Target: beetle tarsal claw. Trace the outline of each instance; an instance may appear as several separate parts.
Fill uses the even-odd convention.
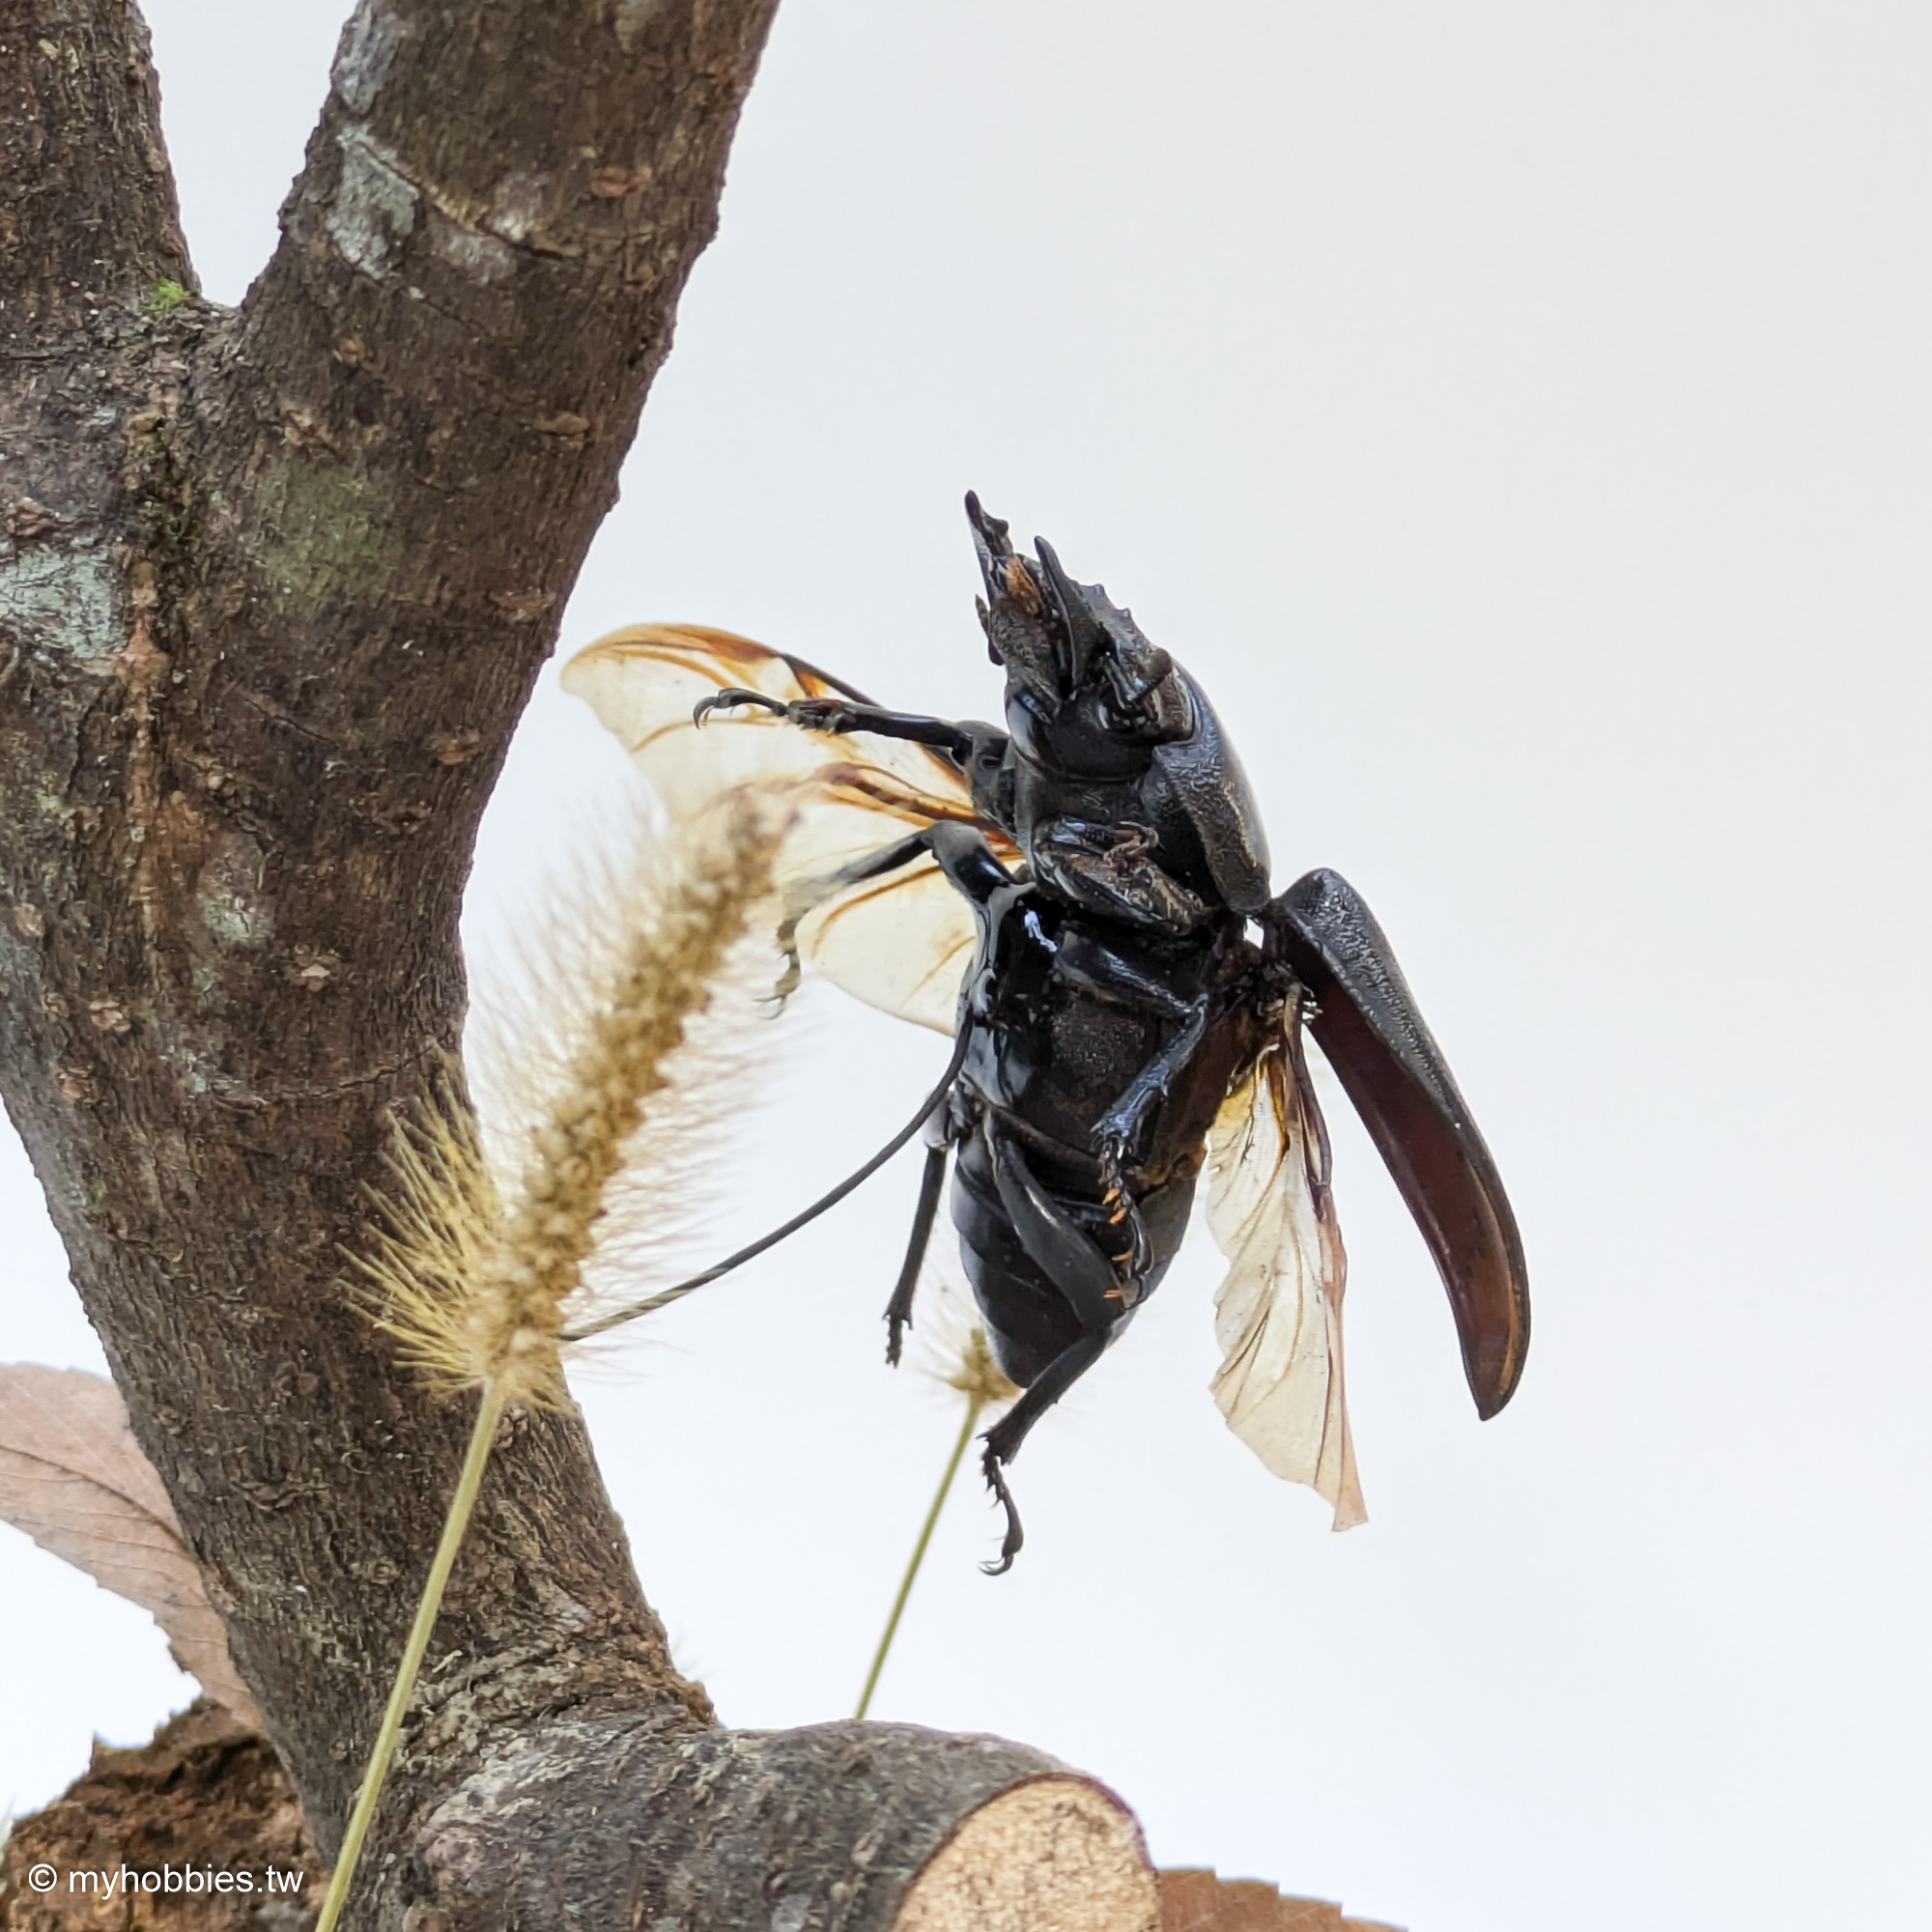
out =
[[[797,990],[802,979],[801,957],[796,938],[797,920],[788,919],[779,926],[777,943],[783,956],[785,963],[768,997],[776,1011],[781,1009],[791,994]]]
[[[1024,1543],[1024,1531],[1009,1486],[1005,1478],[1002,1460],[992,1442],[988,1440],[982,1459],[982,1470],[989,1488],[1005,1513],[1006,1526],[999,1557],[996,1561],[981,1564],[982,1573],[988,1576],[1002,1575],[1009,1571]]]
[[[699,700],[695,706],[692,714],[694,726],[701,728],[707,717],[715,711],[727,710],[748,705],[764,710],[781,719],[787,716],[787,706],[759,693],[740,688],[724,688]]]

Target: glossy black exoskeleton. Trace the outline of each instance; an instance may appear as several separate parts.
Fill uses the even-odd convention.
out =
[[[1250,785],[1205,693],[1097,587],[1073,582],[1044,541],[1028,558],[970,496],[967,503],[986,594],[980,611],[991,657],[1006,670],[1005,728],[893,712],[836,694],[781,703],[757,692],[726,687],[697,710],[757,705],[813,732],[875,734],[929,747],[963,777],[979,824],[941,819],[816,883],[820,898],[931,858],[974,909],[980,944],[960,1000],[953,1077],[926,1122],[927,1160],[906,1264],[889,1307],[889,1355],[895,1362],[951,1154],[955,1166],[951,1211],[996,1359],[1025,1394],[985,1438],[984,1474],[1008,1511],[1001,1570],[1020,1548],[1021,1532],[1004,1472],[1038,1417],[1098,1359],[1165,1273],[1182,1240],[1210,1125],[1264,1052],[1306,1020],[1368,1125],[1431,1246],[1449,1291],[1479,1411],[1492,1415],[1513,1392],[1526,1345],[1528,1305],[1520,1243],[1496,1172],[1371,914],[1338,874],[1317,870],[1271,899],[1265,841]],[[1020,865],[1004,864],[987,831],[1016,846]]]

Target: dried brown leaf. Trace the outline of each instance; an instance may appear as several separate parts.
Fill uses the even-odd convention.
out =
[[[208,1694],[252,1726],[261,1719],[232,1662],[222,1623],[208,1596],[158,1476],[134,1440],[122,1400],[111,1380],[84,1372],[21,1364],[0,1366],[0,1519],[151,1614],[162,1629],[178,1665],[198,1679]]]
[[[1157,1872],[1161,1905],[1161,1932],[1397,1932],[1392,1928],[1346,1917],[1338,1905],[1318,1900],[1282,1895],[1274,1885],[1252,1880],[1224,1880],[1208,1869],[1178,1868]]]

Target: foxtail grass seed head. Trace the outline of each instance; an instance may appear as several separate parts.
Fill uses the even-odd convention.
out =
[[[929,1267],[919,1308],[920,1339],[913,1357],[916,1368],[933,1380],[963,1395],[976,1410],[1001,1408],[1017,1399],[1021,1391],[998,1366],[968,1287],[938,1267]]]
[[[603,895],[578,910],[584,919],[609,912],[609,938],[577,945],[578,959],[592,969],[569,985],[544,984],[545,1012],[531,1030],[538,1060],[548,1048],[552,1067],[500,1083],[536,1106],[499,1139],[503,1180],[494,1179],[471,1111],[452,1076],[416,1118],[399,1124],[390,1156],[391,1185],[363,1270],[366,1302],[416,1372],[436,1387],[500,1386],[506,1402],[554,1406],[564,1400],[558,1343],[567,1305],[582,1290],[586,1264],[609,1232],[608,1213],[627,1170],[650,1169],[654,1152],[669,1155],[683,1134],[655,1132],[654,1104],[675,1087],[674,1062],[692,1021],[706,1008],[755,906],[769,895],[776,829],[768,812],[743,800],[658,863],[639,889]]]
[[[566,1302],[579,1291],[618,1175],[660,1146],[646,1133],[655,1100],[672,1085],[671,1065],[691,1021],[709,1004],[732,948],[770,891],[777,816],[741,798],[677,854],[648,891],[605,896],[616,919],[611,943],[580,953],[609,967],[545,987],[549,1009],[535,1038],[568,1042],[556,1080],[524,1083],[548,1101],[526,1115],[508,1186],[497,1186],[456,1068],[448,1068],[420,1113],[397,1124],[382,1218],[359,1264],[361,1300],[419,1374],[446,1390],[475,1387],[480,1395],[468,1451],[323,1905],[317,1932],[335,1932],[505,1407],[562,1405],[567,1399],[558,1350]]]
[[[976,1322],[971,1329],[952,1368],[942,1378],[946,1384],[966,1396],[970,1402],[981,1408],[1004,1406],[1015,1401],[1021,1392],[1000,1368],[992,1354],[983,1326]]]

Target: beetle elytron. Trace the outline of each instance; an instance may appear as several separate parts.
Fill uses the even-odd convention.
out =
[[[907,1262],[888,1308],[889,1359],[895,1361],[951,1159],[952,1221],[995,1356],[1024,1395],[984,1438],[983,1473],[1007,1513],[1001,1571],[1023,1541],[1005,1472],[1035,1423],[1121,1334],[1179,1251],[1202,1167],[1209,1169],[1208,1222],[1232,1264],[1216,1299],[1217,1400],[1233,1429],[1277,1475],[1314,1485],[1344,1527],[1363,1518],[1343,1398],[1340,1308],[1346,1264],[1330,1198],[1328,1146],[1304,1060],[1304,1024],[1336,1070],[1414,1216],[1447,1287],[1479,1414],[1499,1411],[1520,1379],[1529,1329],[1525,1263],[1497,1172],[1372,914],[1339,874],[1316,869],[1271,896],[1265,841],[1247,779],[1201,687],[1098,588],[1072,581],[1043,540],[1028,557],[971,496],[966,500],[985,593],[979,611],[991,657],[1006,672],[1005,728],[888,711],[807,663],[715,630],[655,625],[613,634],[577,657],[564,678],[626,742],[675,817],[698,813],[746,784],[782,793],[792,810],[780,859],[792,982],[800,954],[863,1000],[954,1035],[954,1059],[923,1124],[927,1155]],[[736,713],[700,734],[708,713]]]

